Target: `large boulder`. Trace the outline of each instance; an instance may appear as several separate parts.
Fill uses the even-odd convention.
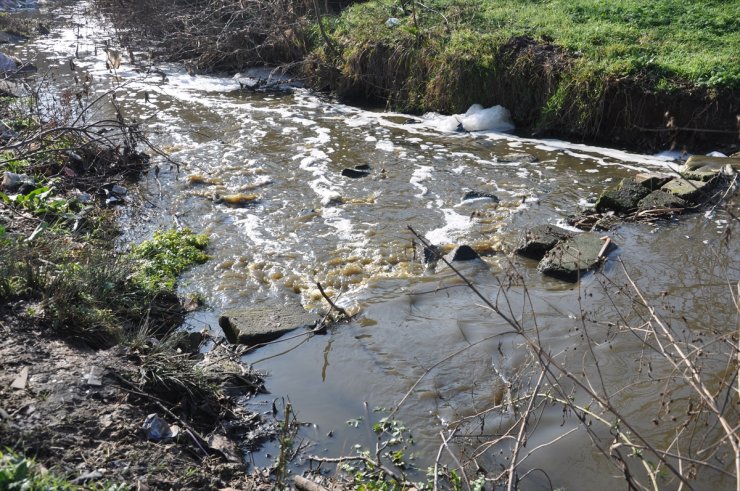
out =
[[[307,312],[299,303],[289,303],[283,306],[263,305],[224,312],[219,319],[219,325],[222,329],[227,340],[233,344],[253,345],[272,341],[292,330],[302,327],[314,327],[319,319],[317,315]]]
[[[604,256],[616,247],[610,242],[605,242],[600,235],[592,233],[582,233],[560,242],[544,256],[538,266],[538,270],[544,274],[566,281],[575,282],[586,272],[598,266]]]
[[[548,251],[552,249],[560,241],[572,237],[572,233],[564,229],[548,224],[534,226],[526,232],[520,241],[514,252],[518,255],[538,260],[542,259]]]
[[[624,178],[619,184],[604,191],[595,204],[595,210],[598,212],[612,211],[622,214],[628,213],[636,209],[640,200],[647,196],[651,191],[649,188],[638,183],[634,179]]]

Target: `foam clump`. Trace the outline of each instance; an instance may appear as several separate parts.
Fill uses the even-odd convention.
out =
[[[474,104],[463,114],[459,114],[445,117],[434,113],[425,115],[425,119],[430,120],[439,130],[452,132],[459,131],[509,131],[515,128],[509,110],[499,105],[487,108],[479,104]]]

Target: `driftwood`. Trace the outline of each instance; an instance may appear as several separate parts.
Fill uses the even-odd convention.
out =
[[[308,479],[301,476],[294,476],[293,481],[296,488],[300,491],[328,491],[330,490]],[[339,488],[332,486],[332,490],[339,491]]]

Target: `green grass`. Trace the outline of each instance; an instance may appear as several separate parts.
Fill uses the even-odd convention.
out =
[[[414,21],[409,0],[405,12],[397,0],[375,0],[350,7],[329,24],[340,45],[351,40],[355,46],[364,41],[398,43],[415,39],[416,35],[428,35],[438,54],[450,50],[462,55],[479,45],[501,44],[514,37],[527,36],[538,40],[547,39],[595,71],[616,77],[648,72],[669,88],[673,79],[714,87],[740,88],[740,2],[736,0],[654,0],[649,2],[640,0],[430,0],[416,6],[416,25]],[[384,26],[388,17],[398,17],[403,24],[394,30]],[[485,66],[486,59],[473,60]],[[470,40],[461,44],[460,39]]]

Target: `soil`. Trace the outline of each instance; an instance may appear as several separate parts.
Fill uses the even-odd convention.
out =
[[[235,456],[206,447],[207,455],[188,431],[182,431],[177,438],[159,442],[147,440],[141,425],[151,412],[162,416],[169,424],[192,429],[208,440],[210,434],[227,434],[236,441],[233,429],[238,426],[245,440],[247,432],[253,437],[267,432],[257,415],[238,410],[230,401],[225,401],[218,414],[211,418],[194,419],[176,415],[178,407],[162,403],[156,395],[140,392],[132,382],[138,369],[130,349],[120,346],[101,352],[70,343],[53,335],[12,312],[5,311],[0,317],[0,444],[34,459],[47,468],[77,482],[126,483],[134,489],[230,489],[243,490],[272,489],[265,477],[256,471],[250,475],[244,462],[233,462]],[[98,386],[94,377],[87,379],[93,368],[101,373]],[[27,369],[28,377],[24,384],[22,373]],[[234,414],[239,424],[234,425]]]

